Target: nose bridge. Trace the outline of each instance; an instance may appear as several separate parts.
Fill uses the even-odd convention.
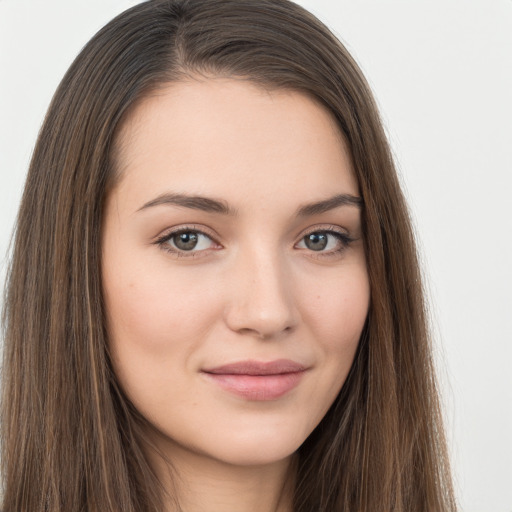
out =
[[[284,257],[279,250],[261,246],[257,247],[252,246],[247,248],[238,255],[233,271],[231,283],[231,299],[226,317],[229,327],[236,331],[256,335],[262,338],[269,338],[290,330],[296,325],[296,313],[294,304],[291,277]]]

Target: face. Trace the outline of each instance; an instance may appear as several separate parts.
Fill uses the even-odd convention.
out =
[[[143,100],[133,112],[120,133],[118,166],[122,177],[107,199],[103,230],[103,278],[111,357],[118,381],[132,403],[158,432],[162,445],[171,458],[178,451],[238,465],[268,464],[291,456],[321,420],[342,387],[351,366],[368,310],[369,287],[362,237],[358,189],[347,148],[330,113],[303,93],[285,91],[267,92],[243,80],[211,79],[172,84]]]

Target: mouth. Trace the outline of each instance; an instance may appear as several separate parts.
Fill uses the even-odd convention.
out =
[[[256,401],[271,401],[283,397],[297,387],[307,369],[304,365],[290,360],[281,359],[269,362],[243,361],[201,370],[203,374],[222,389],[247,400]]]

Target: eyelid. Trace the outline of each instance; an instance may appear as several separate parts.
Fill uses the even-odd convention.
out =
[[[317,225],[315,226],[311,226],[300,234],[299,239],[294,246],[295,247],[305,239],[305,237],[314,233],[327,233],[339,239],[340,247],[326,251],[316,251],[305,248],[297,248],[300,250],[305,252],[308,257],[317,259],[333,257],[338,257],[348,249],[349,249],[350,245],[358,239],[350,236],[348,230],[337,225]]]
[[[217,243],[217,239],[220,238],[218,234],[210,228],[206,226],[198,224],[180,224],[165,229],[153,239],[155,243],[163,239],[182,232],[192,231],[200,233],[206,235]]]
[[[218,241],[218,235],[209,228],[203,225],[191,224],[186,224],[184,225],[179,225],[168,228],[159,234],[151,243],[158,246],[163,250],[172,255],[179,257],[193,258],[203,255],[211,250],[217,250],[223,246]],[[181,250],[177,248],[173,248],[170,244],[165,245],[172,237],[185,232],[194,232],[206,236],[218,247],[193,251],[195,250],[187,251]]]
[[[344,236],[353,241],[356,239],[352,238],[348,230],[338,225],[328,224],[322,224],[309,227],[302,232],[301,233],[298,238],[301,240],[305,237],[313,233],[321,232],[332,233],[336,233]]]
[[[158,246],[163,250],[177,257],[193,258],[203,256],[207,254],[212,250],[217,250],[223,248],[218,241],[219,236],[210,228],[203,225],[193,224],[184,224],[175,226],[168,228],[159,234],[151,243]],[[357,238],[351,237],[347,229],[343,228],[338,225],[324,225],[310,226],[300,234],[298,240],[294,245],[294,248],[303,241],[305,237],[314,233],[325,233],[330,234],[338,238],[341,245],[339,248],[327,251],[315,251],[305,248],[298,248],[306,252],[310,257],[319,258],[336,256],[348,249],[351,243],[357,240]],[[185,232],[194,232],[206,236],[218,247],[205,249],[187,251],[174,248],[169,244],[166,244],[172,237]]]

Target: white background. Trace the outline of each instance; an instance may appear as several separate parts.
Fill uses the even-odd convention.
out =
[[[299,1],[329,25],[359,61],[375,92],[399,167],[418,232],[431,299],[436,348],[458,497],[464,512],[512,512],[512,54],[512,0],[303,0]],[[2,276],[5,270],[5,257],[30,154],[51,95],[75,55],[97,29],[119,12],[138,2],[126,0],[0,0],[0,259]]]

